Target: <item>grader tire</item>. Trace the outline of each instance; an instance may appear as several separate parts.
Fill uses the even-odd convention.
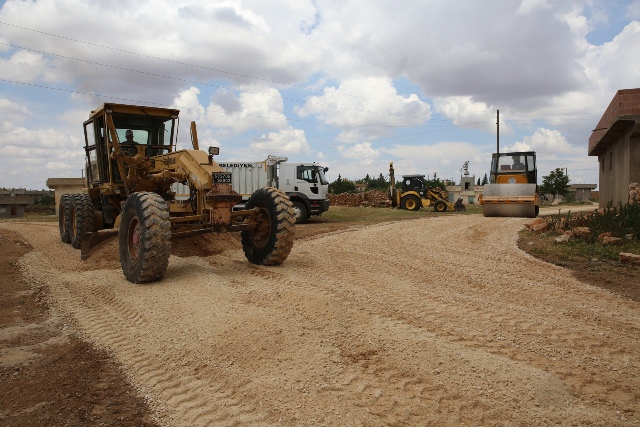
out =
[[[94,217],[94,208],[92,199],[86,194],[79,193],[70,197],[69,228],[70,241],[73,247],[80,250],[83,235],[88,232],[96,232],[96,227]]]
[[[270,187],[256,190],[250,197],[246,204],[246,209],[258,208],[257,221],[259,226],[253,230],[242,230],[241,235],[241,241],[246,258],[253,264],[264,265],[280,265],[286,260],[292,248],[293,244],[296,216],[293,206],[288,196],[280,190]]]
[[[59,228],[61,240],[64,243],[71,243],[70,228],[72,223],[71,218],[71,196],[68,194],[63,194],[60,198],[59,202],[58,211]]]
[[[120,259],[123,272],[128,281],[135,283],[143,283],[156,281],[162,279],[168,266],[171,249],[171,225],[167,205],[157,193],[139,192],[130,195],[125,204],[118,234]]]

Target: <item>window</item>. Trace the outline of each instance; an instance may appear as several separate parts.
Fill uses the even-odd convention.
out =
[[[298,179],[306,181],[310,183],[316,183],[317,181],[316,176],[316,172],[315,168],[311,167],[298,166],[297,169],[297,177]]]

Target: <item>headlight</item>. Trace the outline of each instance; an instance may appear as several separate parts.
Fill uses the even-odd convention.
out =
[[[218,155],[219,153],[219,147],[209,147],[208,151],[209,155]]]

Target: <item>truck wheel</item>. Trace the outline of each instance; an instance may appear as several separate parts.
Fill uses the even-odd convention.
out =
[[[285,261],[292,249],[296,217],[293,205],[288,196],[280,190],[275,188],[263,188],[255,191],[246,202],[246,209],[258,208],[257,220],[258,224],[257,228],[253,230],[242,230],[241,235],[242,246],[246,257],[251,263],[261,265],[279,265]]]
[[[127,280],[133,283],[142,283],[160,280],[164,275],[169,262],[171,250],[171,225],[167,206],[163,199],[157,193],[140,192],[129,195],[123,209],[122,218],[118,232],[119,252],[122,269]]]
[[[64,194],[60,197],[58,210],[59,228],[61,240],[64,243],[71,243],[70,233],[71,221],[71,196],[68,194]]]
[[[71,206],[69,215],[70,219],[69,233],[72,246],[78,250],[81,246],[82,237],[85,233],[97,231],[96,230],[93,211],[94,211],[93,202],[89,195],[85,194],[75,194],[70,197],[70,206]]]
[[[296,201],[292,203],[296,216],[296,224],[301,224],[305,222],[308,218],[308,212],[306,207],[304,203],[297,201]]]
[[[446,203],[440,200],[441,201],[437,201],[434,206],[434,211],[439,212],[444,212],[447,210],[447,206]]]
[[[419,198],[413,195],[409,195],[402,198],[401,203],[401,208],[406,210],[417,211],[419,210],[421,206],[421,202]]]

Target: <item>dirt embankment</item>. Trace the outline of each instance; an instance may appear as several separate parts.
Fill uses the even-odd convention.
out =
[[[115,247],[103,246],[90,264],[79,261],[77,251],[60,243],[56,225],[31,226],[17,223],[7,226],[21,233],[35,249],[21,259],[21,270],[30,283],[49,288],[51,302],[79,333],[114,356],[139,392],[150,402],[159,423],[169,426],[242,425],[334,425],[372,426],[395,425],[637,425],[640,378],[640,305],[578,281],[566,270],[536,260],[516,248],[517,233],[525,220],[470,215],[441,217],[385,224],[297,240],[289,259],[281,267],[257,267],[246,262],[235,240],[228,241],[232,249],[202,257],[172,255],[165,281],[138,286],[126,282],[119,268]]]

